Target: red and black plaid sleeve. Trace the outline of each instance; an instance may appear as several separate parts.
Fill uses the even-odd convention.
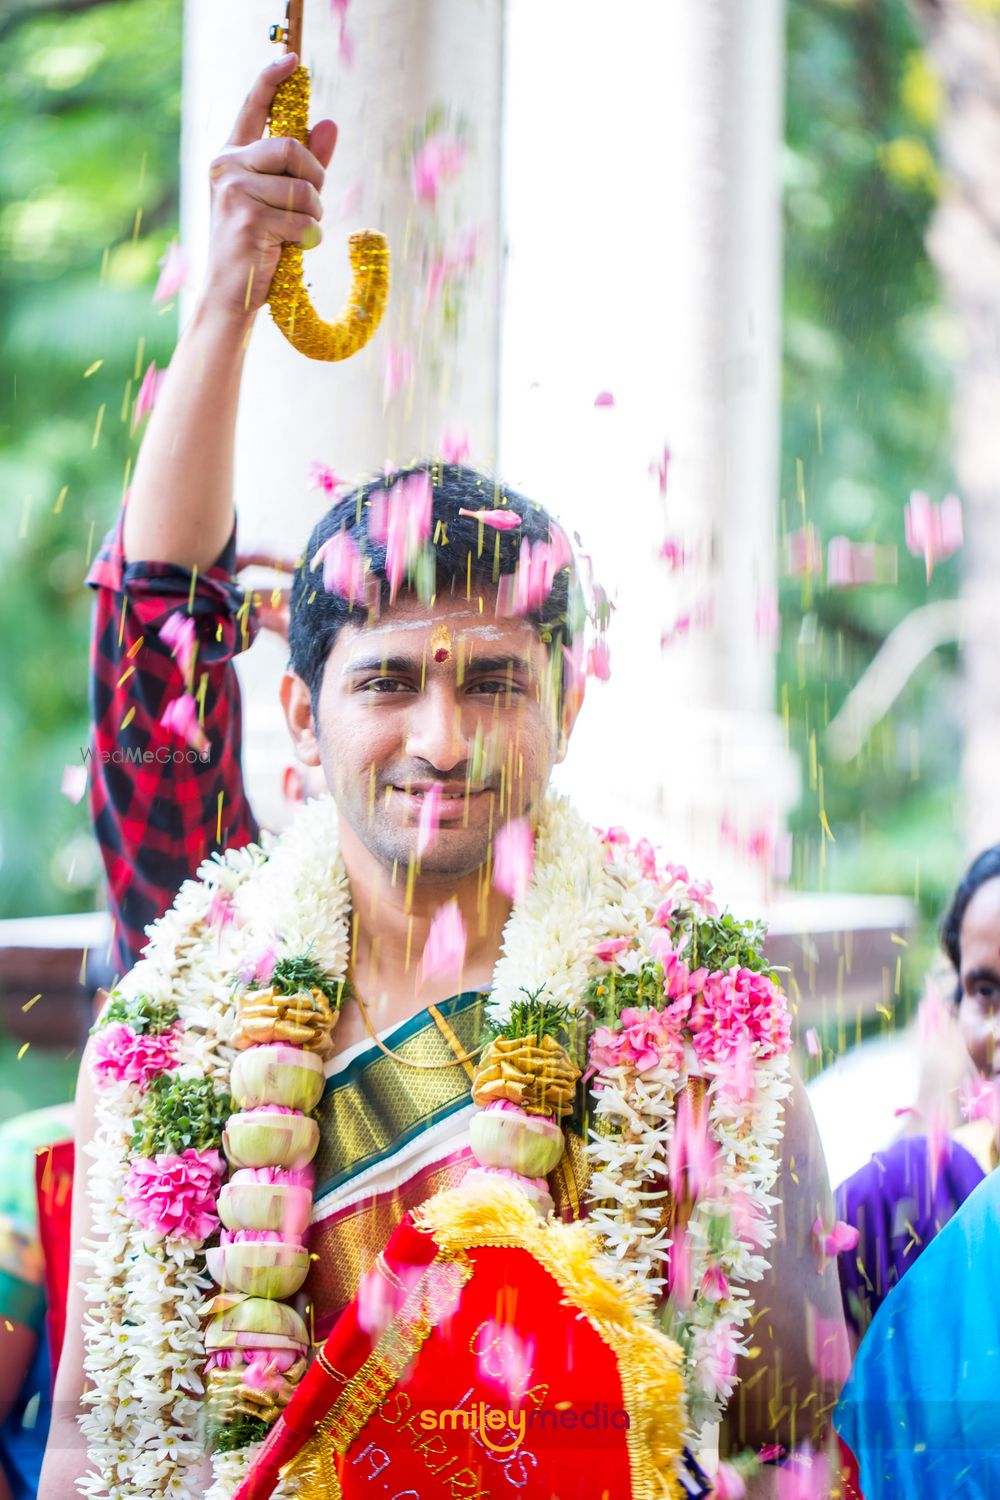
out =
[[[256,634],[256,619],[232,576],[235,564],[235,530],[217,563],[200,575],[170,563],[124,561],[120,514],[86,580],[96,591],[91,654],[92,747],[90,793],[92,815],[106,870],[116,966],[124,974],[135,964],[145,943],[145,929],[168,908],[182,883],[215,848],[240,847],[259,838],[259,829],[246,797],[242,774],[242,706],[234,658]],[[207,747],[200,755],[159,722],[167,705],[188,689],[179,664],[158,632],[177,611],[194,618],[197,647],[192,683]]]

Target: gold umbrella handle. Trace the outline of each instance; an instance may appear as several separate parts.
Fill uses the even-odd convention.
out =
[[[390,284],[390,257],[387,239],[379,231],[367,230],[350,235],[349,254],[353,274],[350,294],[338,320],[331,324],[319,318],[303,284],[303,251],[299,245],[285,244],[267,297],[275,323],[289,341],[300,352],[313,359],[335,361],[346,359],[364,347],[374,334],[385,310]],[[309,73],[302,63],[276,91],[269,119],[271,137],[294,137],[307,145],[309,130]],[[304,0],[288,0],[285,24],[271,27],[271,41],[285,42],[285,50],[301,54]]]

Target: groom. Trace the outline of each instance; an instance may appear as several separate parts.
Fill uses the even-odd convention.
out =
[[[319,767],[337,800],[354,916],[351,981],[360,1003],[346,1007],[334,1036],[340,1053],[362,1041],[369,1026],[385,1030],[463,991],[488,989],[511,903],[491,886],[486,860],[497,822],[535,815],[553,766],[564,756],[580,700],[565,658],[573,637],[574,582],[546,513],[509,491],[504,498],[522,524],[511,531],[495,530],[459,512],[493,510],[503,497],[472,471],[448,468],[432,476],[433,595],[400,579],[392,534],[372,552],[369,576],[358,574],[354,552],[369,531],[370,503],[386,481],[376,480],[330,510],[310,540],[293,589],[290,666],[281,697],[296,751],[307,766]],[[234,427],[247,334],[263,301],[283,242],[316,243],[322,209],[319,194],[337,136],[332,121],[319,122],[306,146],[261,138],[274,89],[295,63],[287,57],[264,71],[241,112],[228,147],[212,165],[213,224],[207,285],[177,349],[146,436],[120,534],[123,568],[187,578],[199,590],[228,545],[234,526],[231,486]],[[757,1290],[756,1361],[732,1408],[734,1446],[798,1441],[821,1428],[823,1399],[804,1399],[818,1385],[808,1357],[806,1302],[828,1322],[839,1305],[835,1275],[815,1272],[808,1230],[827,1189],[809,1110],[797,1093],[786,1111],[784,1202],[770,1276]],[[40,1492],[44,1500],[68,1494],[85,1461],[73,1420],[82,1389],[82,1303],[74,1290],[56,1396],[57,1416]],[[551,585],[526,614],[504,613],[498,597],[513,573],[522,539],[554,550]],[[436,911],[454,898],[468,938],[461,973],[419,975],[418,964]],[[429,470],[419,468],[405,475],[418,533],[425,530]],[[81,1175],[74,1200],[74,1239],[87,1236],[87,1202]],[[80,1089],[82,1148],[90,1119],[85,1067]],[[205,613],[198,631],[207,658],[216,626]],[[433,835],[416,864],[421,825]],[[245,832],[250,820],[241,806],[236,821]],[[769,1494],[766,1475],[754,1494]],[[337,587],[323,587],[327,568]]]

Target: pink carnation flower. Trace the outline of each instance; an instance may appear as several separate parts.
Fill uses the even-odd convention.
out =
[[[692,1009],[690,1027],[696,1052],[702,1063],[727,1063],[742,1048],[749,1048],[756,1058],[767,1059],[788,1052],[790,1045],[790,1028],[785,997],[766,975],[735,966],[727,972],[708,976]]]
[[[151,1081],[176,1065],[177,1028],[173,1027],[161,1033],[136,1033],[127,1023],[115,1022],[100,1029],[95,1036],[93,1046],[92,1072],[99,1087],[111,1082],[137,1084],[142,1091],[146,1090]]]
[[[600,1070],[623,1066],[631,1067],[640,1073],[649,1071],[661,1063],[675,1069],[679,1068],[683,1059],[683,1039],[665,1012],[627,1007],[621,1012],[621,1029],[614,1031],[602,1027],[595,1030],[590,1046],[590,1061],[592,1066]]]
[[[216,1201],[225,1169],[224,1161],[217,1149],[196,1150],[188,1149],[179,1155],[163,1154],[153,1159],[142,1158],[132,1162],[125,1186],[125,1198],[127,1211],[139,1225],[168,1239],[202,1242],[219,1227]]]

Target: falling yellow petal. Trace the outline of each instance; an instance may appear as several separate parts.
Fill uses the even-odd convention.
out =
[[[85,370],[83,378],[86,379],[93,375],[98,370],[103,366],[103,359],[97,359]]]
[[[30,1046],[30,1042],[25,1042],[18,1051],[17,1056],[17,1060],[21,1060],[29,1048]]]
[[[22,1012],[27,1013],[41,997],[41,993],[38,993],[22,1006]]]
[[[135,705],[132,705],[125,715],[120,726],[120,730],[123,731],[130,725],[135,715],[136,709]]]

